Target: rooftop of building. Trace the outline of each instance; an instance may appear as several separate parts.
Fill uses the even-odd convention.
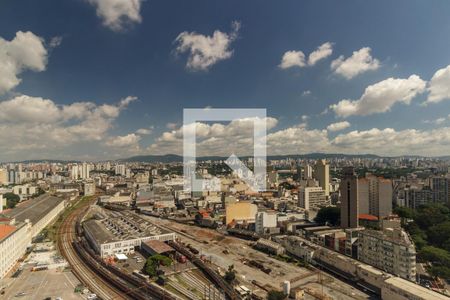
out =
[[[2,240],[8,236],[17,229],[17,228],[18,227],[7,224],[0,224],[0,240]]]
[[[420,299],[430,299],[439,300],[450,299],[446,296],[431,290],[409,281],[398,277],[392,277],[384,281],[385,283],[402,289],[408,291],[410,295],[415,295],[415,298]]]
[[[333,229],[329,226],[325,226],[326,225],[322,226],[317,226],[304,228],[302,229],[308,232],[311,232],[320,231]]]
[[[155,252],[159,254],[175,251],[174,250],[172,247],[165,243],[161,241],[157,240],[149,240],[145,242],[143,242],[143,243]]]
[[[133,213],[124,211],[122,212],[118,212],[105,210],[101,213],[104,214],[105,218],[98,220],[94,219],[88,220],[83,223],[84,228],[91,233],[98,243],[103,244],[117,241],[135,239],[141,238],[161,235],[169,233],[169,232],[159,228],[143,219]]]
[[[257,240],[257,242],[258,244],[273,248],[282,248],[282,247],[279,243],[266,239],[261,238]]]
[[[64,201],[64,199],[46,194],[44,194],[38,197],[21,203],[14,208],[4,213],[7,217],[11,218],[15,218],[19,222],[23,222],[28,219],[33,224],[35,224],[44,217],[57,206]]]
[[[382,240],[387,241],[394,243],[399,244],[406,246],[414,245],[407,233],[400,228],[388,228],[382,231],[380,230],[367,229],[360,231],[359,234],[368,235]],[[395,232],[393,232],[397,230],[401,230],[401,232],[400,236],[395,236]]]
[[[358,217],[358,219],[363,220],[374,221],[378,221],[378,217],[368,214],[359,214]]]

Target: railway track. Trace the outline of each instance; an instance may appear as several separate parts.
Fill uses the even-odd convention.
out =
[[[83,205],[75,210],[64,220],[59,229],[58,234],[58,246],[62,255],[66,257],[72,267],[75,274],[79,279],[83,283],[100,298],[105,300],[116,299],[130,299],[145,300],[152,299],[177,300],[176,296],[161,288],[129,274],[124,273],[115,267],[108,265],[97,256],[84,239],[80,237],[82,234],[81,220],[87,211],[87,205]]]
[[[100,298],[105,300],[120,299],[132,299],[132,298],[118,290],[108,282],[99,277],[97,273],[90,268],[83,259],[80,258],[73,245],[73,241],[77,238],[75,232],[76,228],[75,224],[81,219],[85,211],[85,205],[80,206],[82,207],[77,208],[66,217],[62,222],[58,230],[57,237],[57,245],[61,254],[67,259],[76,277]]]

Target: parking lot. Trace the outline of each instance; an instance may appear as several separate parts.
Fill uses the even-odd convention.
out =
[[[5,289],[5,294],[0,296],[3,299],[32,299],[41,300],[50,297],[53,299],[60,297],[65,300],[86,299],[85,297],[78,293],[74,292],[76,287],[79,283],[78,279],[69,271],[61,271],[56,269],[31,272],[31,266],[27,266],[24,266],[23,272],[16,278],[6,278],[7,286]]]

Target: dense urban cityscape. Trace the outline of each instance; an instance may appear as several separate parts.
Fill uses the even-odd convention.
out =
[[[340,154],[327,159],[327,155],[314,154],[309,158],[286,157],[267,161],[267,191],[254,192],[220,160],[199,161],[197,173],[203,178],[218,176],[221,186],[220,191],[193,192],[185,190],[181,161],[159,163],[154,156],[147,161],[134,162],[134,157],[128,160],[97,162],[53,162],[39,161],[3,164],[0,170],[1,198],[3,207],[1,223],[1,254],[2,294],[8,297],[32,295],[33,299],[45,298],[46,293],[57,291],[66,298],[76,290],[87,297],[149,299],[276,299],[278,293],[301,299],[448,299],[448,245],[450,160],[413,157],[383,158],[348,157]]]

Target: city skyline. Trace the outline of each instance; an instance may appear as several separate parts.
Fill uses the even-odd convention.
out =
[[[354,1],[339,4],[327,1],[276,4],[270,3],[205,1],[193,6],[185,2],[125,1],[88,0],[57,3],[28,1],[22,10],[23,3],[9,1],[1,5],[0,17],[0,137],[4,142],[0,148],[0,161],[17,161],[31,159],[93,160],[126,158],[137,155],[182,154],[182,114],[184,108],[267,108],[267,155],[318,153],[373,154],[384,156],[416,155],[431,156],[448,155],[450,140],[450,60],[448,35],[450,22],[446,17],[450,4],[441,1],[432,6],[417,2],[397,2],[381,1],[363,6]],[[202,123],[199,127],[200,155],[249,155],[249,122],[243,120],[225,124]]]

